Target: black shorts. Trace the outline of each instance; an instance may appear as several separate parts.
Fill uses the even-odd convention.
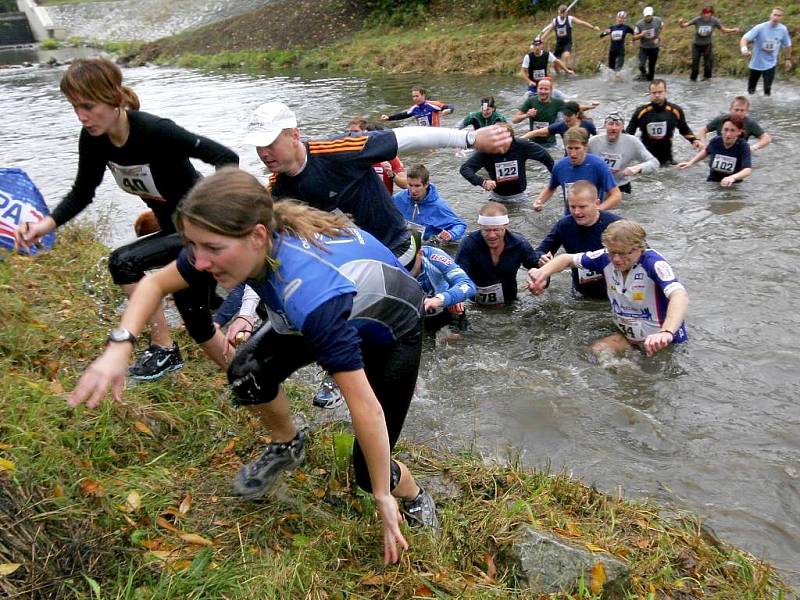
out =
[[[554,52],[554,55],[558,58],[560,58],[564,52],[572,52],[572,41],[569,41],[562,44],[557,42]]]
[[[623,193],[630,194],[632,193],[632,189],[631,184],[630,182],[626,183],[626,184],[618,186],[621,192]]]

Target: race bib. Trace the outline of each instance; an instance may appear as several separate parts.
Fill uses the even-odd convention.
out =
[[[556,34],[557,36],[562,38],[567,36],[567,30],[566,26],[562,27],[557,27],[556,30]]]
[[[535,121],[534,121],[533,125],[534,125],[533,129],[538,129],[547,128],[550,124],[549,122]]]
[[[135,195],[152,199],[164,199],[155,184],[149,165],[139,165],[123,166],[109,161],[107,164],[118,186],[124,191]]]
[[[656,139],[660,139],[665,137],[667,132],[667,122],[663,121],[658,122],[651,122],[646,125],[646,130],[649,137]]]
[[[705,37],[711,35],[713,28],[712,26],[706,25],[701,25],[703,26],[698,26],[697,31],[698,36]]]
[[[735,172],[736,160],[737,158],[721,154],[715,154],[711,164],[712,170],[728,174],[732,174]]]
[[[645,29],[643,33],[643,37],[648,39],[652,39],[656,37],[656,33],[655,29]]]
[[[643,321],[636,319],[613,314],[612,317],[616,325],[627,339],[634,341],[642,341],[645,339],[646,335]]]
[[[776,45],[776,40],[772,39],[768,39],[763,42],[762,46],[761,46],[763,51],[770,53],[774,52],[775,49],[777,44]]]
[[[503,182],[517,180],[519,177],[519,166],[518,162],[514,160],[515,161],[505,161],[496,163],[495,168],[495,178],[498,183]]]
[[[612,41],[619,41],[623,39],[624,32],[621,30],[615,30],[611,32],[611,37]]]
[[[534,69],[533,72],[533,79],[538,80],[544,78],[546,75],[546,70],[544,69]]]
[[[603,274],[586,268],[581,267],[577,268],[578,276],[578,280],[580,284],[585,284],[601,280],[603,279]]]
[[[422,126],[426,126],[424,127],[430,126],[430,124],[427,117],[425,116],[417,116],[416,119],[417,125]]]
[[[612,171],[618,169],[622,159],[622,154],[617,154],[607,153],[603,152],[605,153],[601,153],[601,156],[606,163]]]
[[[478,304],[485,305],[497,305],[504,304],[504,296],[501,282],[487,286],[476,286],[476,294],[474,299]]]

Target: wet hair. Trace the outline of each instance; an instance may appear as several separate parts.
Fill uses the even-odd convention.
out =
[[[201,180],[180,203],[175,212],[176,229],[183,234],[185,221],[214,233],[233,238],[243,238],[250,234],[258,224],[264,225],[270,232],[287,233],[301,237],[313,244],[321,245],[315,238],[318,233],[338,238],[345,234],[344,230],[353,226],[346,216],[325,212],[292,200],[273,201],[271,193],[252,175],[236,167],[228,166]]]
[[[407,179],[420,179],[423,185],[427,186],[429,182],[430,174],[428,170],[425,166],[421,164],[411,166],[406,173]]]
[[[743,123],[737,123],[731,116],[726,116],[721,120],[719,128],[720,133],[725,124],[729,122],[734,126],[740,131],[744,129]]]
[[[424,88],[419,86],[415,86],[411,88],[412,92],[416,91],[417,92],[423,96],[427,98],[427,90]]]
[[[666,91],[667,87],[667,84],[665,80],[660,78],[656,78],[649,82],[648,90],[652,90],[653,87],[657,85],[662,84],[664,87]]]
[[[160,231],[161,227],[153,211],[152,210],[148,210],[141,213],[136,220],[134,226],[134,230],[137,237],[145,236]]]
[[[569,198],[585,193],[590,194],[593,199],[598,199],[598,191],[596,186],[591,182],[587,180],[578,180],[571,185],[569,191]]]
[[[348,121],[347,126],[348,128],[354,125],[358,126],[362,131],[366,130],[368,126],[368,122],[365,118],[361,117],[354,117]]]
[[[602,243],[607,248],[609,244],[616,244],[633,249],[634,248],[644,251],[647,246],[645,229],[638,223],[631,220],[622,219],[611,223],[602,234]]]
[[[506,207],[502,204],[497,202],[488,202],[482,206],[479,211],[479,215],[484,216],[499,216],[508,215],[508,211]]]
[[[750,100],[745,96],[738,96],[734,97],[730,104],[730,108],[737,104],[744,104],[749,110],[750,104]]]
[[[122,84],[123,77],[120,68],[110,60],[103,58],[75,59],[62,77],[60,84],[61,91],[71,102],[76,103],[80,100],[86,100],[132,110],[137,110],[141,107],[138,97],[132,89]]]
[[[585,146],[588,144],[589,135],[587,130],[583,127],[575,126],[576,127],[571,127],[563,134],[563,142],[565,146],[573,142],[577,142]]]
[[[480,104],[482,107],[485,103],[486,104],[491,108],[495,108],[495,100],[493,96],[487,96],[489,97],[484,97],[480,99]]]

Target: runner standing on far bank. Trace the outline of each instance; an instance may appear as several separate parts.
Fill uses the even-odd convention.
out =
[[[740,41],[740,48],[743,56],[751,59],[749,63],[748,94],[754,94],[759,80],[763,76],[764,95],[771,96],[771,90],[780,54],[785,48],[786,56],[783,62],[784,67],[787,71],[792,68],[791,51],[791,41],[787,27],[780,22],[784,15],[784,10],[778,6],[771,11],[770,20],[754,27],[743,36]],[[747,46],[752,43],[752,52]]]

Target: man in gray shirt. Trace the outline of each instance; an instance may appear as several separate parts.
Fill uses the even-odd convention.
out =
[[[696,82],[699,72],[700,57],[703,57],[704,74],[702,79],[706,80],[712,78],[713,62],[712,35],[715,28],[719,29],[724,33],[740,33],[739,27],[729,28],[724,27],[719,19],[714,16],[714,12],[712,6],[705,6],[700,16],[695,17],[688,21],[683,18],[679,19],[680,26],[684,28],[694,25],[696,29],[692,51],[692,63],[690,79]]]
[[[650,6],[646,6],[643,12],[643,18],[635,25],[633,39],[640,40],[639,61],[639,68],[641,76],[637,79],[651,81],[654,79],[655,67],[659,52],[660,46],[660,36],[664,26],[662,19],[654,15],[654,9]]]
[[[622,115],[616,111],[607,115],[605,119],[605,135],[592,136],[588,144],[588,152],[600,156],[608,165],[621,192],[630,194],[632,190],[629,178],[634,175],[656,172],[659,168],[659,160],[649,152],[639,138],[623,132],[624,122]]]

